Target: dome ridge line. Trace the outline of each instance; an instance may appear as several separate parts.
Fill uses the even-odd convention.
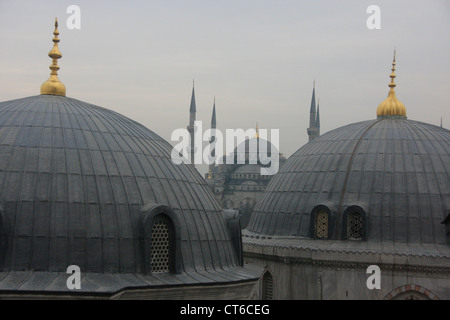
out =
[[[363,133],[359,138],[351,154],[347,167],[344,181],[339,202],[337,209],[337,220],[336,218],[337,224],[337,230],[340,230],[341,228],[342,213],[343,201],[345,196],[348,183],[349,176],[351,171],[351,169],[353,162],[354,156],[361,142],[371,128],[376,124],[377,124],[384,119],[382,118],[375,121],[367,127]]]

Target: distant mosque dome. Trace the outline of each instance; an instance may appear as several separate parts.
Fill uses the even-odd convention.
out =
[[[237,145],[231,154],[224,156],[224,161],[226,157],[233,158],[233,163],[246,166],[251,166],[250,172],[251,171],[255,170],[255,165],[260,166],[270,166],[264,158],[264,156],[275,158],[277,154],[280,165],[285,163],[286,159],[284,156],[273,143],[268,140],[261,138],[258,126],[258,122],[256,125],[255,135],[251,138],[249,138]]]
[[[0,279],[0,292],[48,292],[69,294],[66,284],[68,265],[78,265],[82,271],[83,286],[77,293],[116,293],[122,290],[156,288],[151,298],[181,298],[190,291],[190,297],[221,297],[223,289],[186,289],[166,294],[162,288],[173,286],[236,285],[242,288],[230,294],[234,297],[249,297],[250,286],[257,281],[259,274],[254,267],[243,267],[240,248],[240,228],[229,227],[233,217],[223,216],[222,209],[200,174],[190,165],[175,165],[171,160],[172,146],[156,134],[138,123],[113,111],[65,96],[65,87],[58,84],[56,59],[62,56],[51,52],[57,52],[57,23],[55,29],[55,47],[49,54],[53,60],[50,84],[44,82],[39,95],[0,103]]]
[[[276,146],[269,141],[258,137],[247,139],[236,147],[233,152],[229,157],[233,157],[234,164],[245,165],[271,166],[269,164],[265,163],[264,156],[271,157],[275,158],[278,153],[278,160],[283,163],[286,159],[283,154],[280,153]]]

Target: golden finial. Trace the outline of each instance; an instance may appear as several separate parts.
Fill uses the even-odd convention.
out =
[[[63,83],[58,79],[57,72],[60,69],[56,61],[62,57],[61,53],[59,50],[58,45],[59,41],[60,41],[58,37],[59,33],[57,28],[58,24],[57,18],[55,18],[55,29],[53,33],[54,37],[52,40],[54,43],[52,50],[48,54],[51,59],[52,57],[52,63],[49,67],[51,71],[50,78],[41,85],[40,93],[43,94],[53,95],[57,95],[66,96],[66,89]]]
[[[406,109],[402,102],[399,101],[396,97],[394,88],[396,87],[394,80],[396,77],[395,71],[396,61],[396,51],[394,48],[394,56],[392,66],[392,71],[390,75],[391,81],[389,84],[390,91],[389,89],[388,97],[378,106],[377,111],[377,117],[396,116],[406,117]]]
[[[212,179],[211,171],[211,167],[209,170],[208,179]]]
[[[254,137],[259,139],[261,137],[259,135],[258,122],[256,122],[256,132]]]

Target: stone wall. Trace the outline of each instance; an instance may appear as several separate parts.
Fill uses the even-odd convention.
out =
[[[357,254],[346,253],[319,255],[307,250],[304,251],[271,246],[254,246],[244,241],[244,263],[256,265],[263,268],[272,274],[273,282],[273,298],[286,300],[360,300],[399,299],[450,299],[450,268],[449,259],[445,257],[419,258],[389,255]],[[366,282],[373,273],[367,273],[367,268],[371,265],[379,265],[381,289],[368,289]],[[258,299],[263,297],[263,285],[261,276],[257,289]]]

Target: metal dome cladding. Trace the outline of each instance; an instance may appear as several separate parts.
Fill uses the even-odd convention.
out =
[[[450,211],[450,131],[440,127],[399,117],[389,117],[344,126],[326,133],[302,147],[290,157],[278,174],[273,177],[266,190],[263,199],[257,203],[247,229],[256,234],[313,238],[312,229],[312,212],[320,205],[331,213],[330,226],[330,239],[343,239],[344,219],[346,208],[359,207],[365,214],[365,240],[375,242],[437,244],[446,244],[445,226],[441,223]]]
[[[180,259],[180,271],[220,270],[238,265],[228,230],[220,208],[203,179],[193,166],[173,164],[170,157],[172,146],[156,134],[136,122],[110,110],[64,96],[40,95],[0,103],[0,204],[1,222],[0,271],[25,270],[65,272],[68,265],[78,265],[84,272],[105,273],[141,273],[143,265],[139,234],[139,215],[143,205],[160,204],[170,207],[179,221]]]

